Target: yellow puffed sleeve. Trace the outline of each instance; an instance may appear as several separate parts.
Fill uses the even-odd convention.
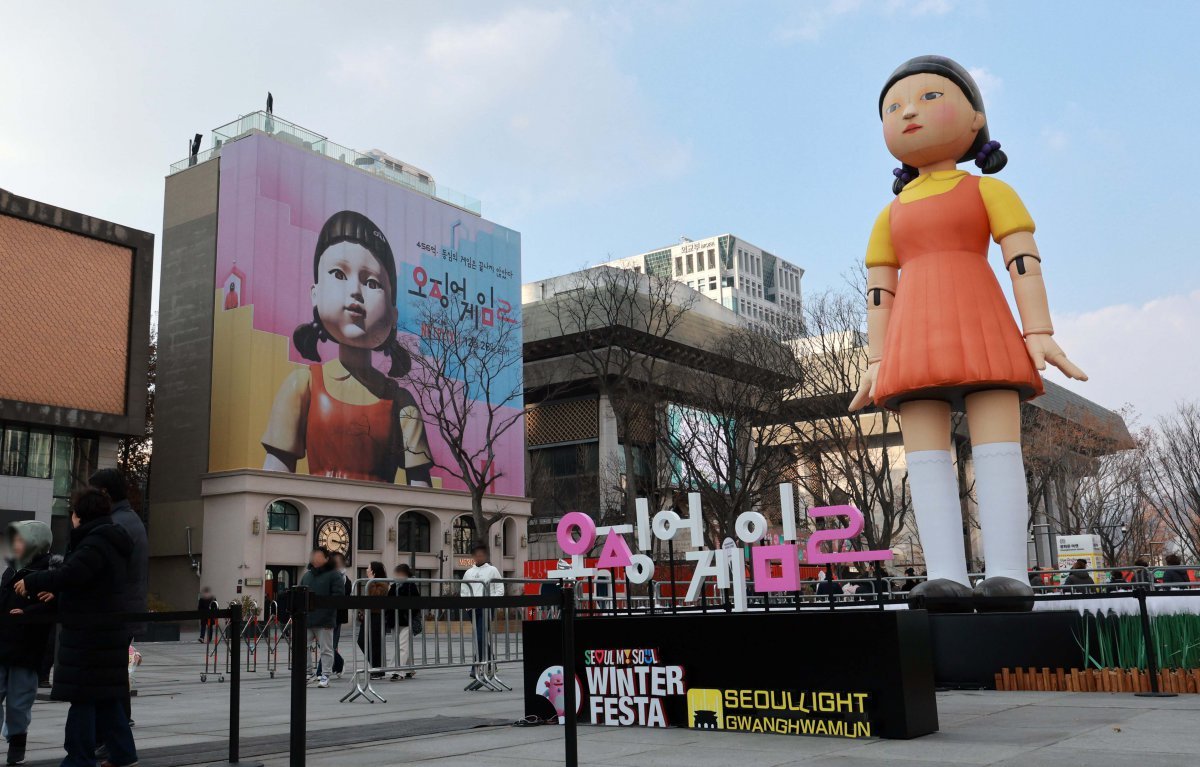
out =
[[[898,267],[899,265],[894,252],[890,228],[890,212],[891,206],[890,204],[881,211],[874,224],[868,244],[865,261],[866,267],[885,266]]]
[[[1018,232],[1035,232],[1035,224],[1023,203],[1017,194],[1009,185],[997,179],[986,177],[980,177],[979,188],[989,219],[992,236],[998,244],[1006,236]]]

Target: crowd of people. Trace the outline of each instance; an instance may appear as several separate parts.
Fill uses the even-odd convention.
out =
[[[371,679],[378,680],[386,676],[385,668],[408,669],[389,673],[393,681],[414,677],[415,671],[410,669],[412,640],[423,633],[424,619],[421,610],[364,610],[358,614],[356,644],[367,656]],[[309,675],[318,688],[328,688],[331,677],[341,677],[345,662],[340,650],[342,628],[350,623],[349,611],[325,607],[309,611],[306,618],[308,641],[317,648],[315,668],[309,661]],[[324,597],[350,596],[353,588],[353,580],[347,573],[347,563],[344,554],[318,546],[312,550],[308,566],[299,583],[314,595]],[[369,597],[418,597],[421,593],[417,585],[410,581],[414,573],[408,564],[399,564],[394,568],[390,582],[383,562],[371,561],[367,569],[368,582],[365,595]],[[502,596],[504,592],[500,571],[489,562],[490,552],[485,544],[477,544],[472,548],[473,566],[464,573],[461,596]],[[488,610],[470,610],[477,659],[486,657],[490,614]],[[387,662],[388,635],[393,637],[396,655],[391,666]]]
[[[38,684],[46,679],[52,658],[51,699],[70,702],[64,731],[65,767],[134,767],[139,763],[134,740],[128,669],[133,637],[144,630],[144,624],[126,619],[129,615],[147,612],[148,541],[144,524],[129,502],[126,482],[118,470],[104,469],[91,476],[88,487],[75,495],[70,504],[71,529],[63,558],[50,555],[53,539],[50,526],[40,521],[20,521],[8,526],[8,565],[0,579],[0,607],[7,618],[0,632],[0,701],[3,707],[8,766],[23,764]]]

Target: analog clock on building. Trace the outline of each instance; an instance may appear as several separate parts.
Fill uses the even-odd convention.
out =
[[[349,560],[351,535],[347,521],[339,518],[325,518],[319,520],[315,528],[315,541],[318,546],[326,547],[329,551],[345,554]]]

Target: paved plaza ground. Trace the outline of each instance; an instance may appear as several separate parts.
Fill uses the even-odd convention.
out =
[[[1124,694],[1087,693],[979,692],[939,692],[940,733],[910,741],[865,740],[627,728],[580,727],[580,764],[598,767],[706,767],[710,765],[840,767],[983,765],[1102,767],[1177,767],[1195,763],[1200,749],[1200,695],[1155,700]],[[524,714],[520,693],[462,692],[467,673],[457,669],[422,673],[412,680],[379,684],[387,703],[338,703],[350,684],[342,679],[324,690],[308,689],[309,764],[314,767],[412,765],[424,767],[546,767],[563,763],[562,729],[550,726],[519,728],[511,725]],[[138,676],[134,731],[144,767],[214,763],[225,760],[230,685],[211,676],[202,684],[203,657],[200,645],[196,641],[141,645],[145,660]],[[241,707],[243,759],[263,762],[269,767],[287,766],[288,683],[283,669],[273,680],[263,670],[244,675]],[[66,704],[39,701],[34,710],[28,761],[35,767],[59,762]],[[519,687],[520,669],[514,664],[503,675],[515,687]]]

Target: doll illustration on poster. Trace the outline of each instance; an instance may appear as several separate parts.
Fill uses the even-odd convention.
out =
[[[867,246],[868,366],[849,409],[857,410],[872,404],[899,412],[916,520],[930,579],[912,591],[929,597],[1022,597],[1033,593],[1027,581],[1027,496],[1020,440],[1020,403],[1044,392],[1040,372],[1048,362],[1073,379],[1087,378],[1055,342],[1032,217],[1012,188],[991,176],[1006,167],[1007,156],[990,136],[981,91],[967,70],[951,59],[932,55],[913,58],[896,69],[883,86],[878,105],[887,150],[903,164],[894,171],[893,199],[877,217]],[[951,413],[965,411],[971,443],[986,577],[972,591],[967,575],[957,477],[951,458]],[[989,237],[999,244],[1020,316],[1018,326],[988,259]],[[986,175],[976,176],[956,166],[971,161]]]
[[[358,212],[346,210],[331,215],[320,231],[313,256],[312,321],[296,327],[291,339],[301,357],[314,363],[291,373],[277,392],[262,443],[267,453],[263,469],[295,472],[298,459],[306,456],[311,475],[394,483],[401,469],[409,484],[429,486],[432,460],[423,418],[413,395],[399,383],[412,366],[409,353],[397,339],[397,269],[390,243],[373,221]],[[338,357],[323,362],[319,350],[320,342],[336,343]],[[387,374],[374,366],[374,352],[381,352],[389,361]]]

